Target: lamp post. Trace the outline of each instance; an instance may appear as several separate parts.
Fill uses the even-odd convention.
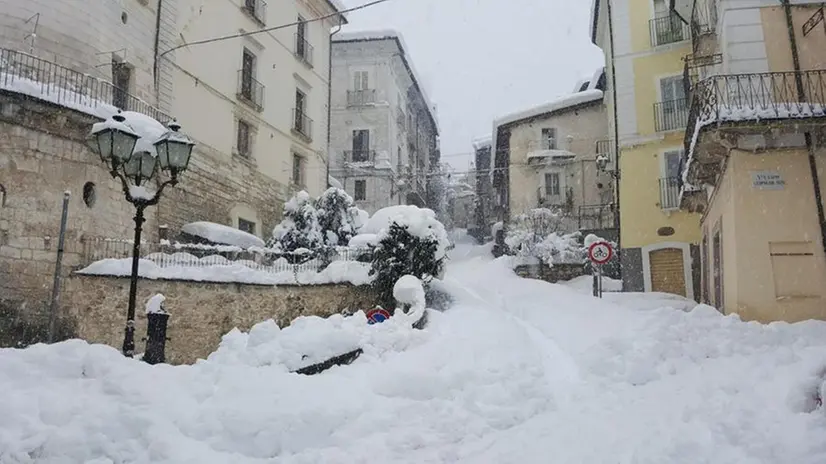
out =
[[[179,175],[187,169],[192,151],[195,144],[189,137],[179,132],[180,126],[174,120],[168,124],[169,130],[152,143],[153,154],[148,146],[138,146],[138,141],[141,137],[127,122],[125,117],[119,112],[110,119],[93,125],[91,133],[93,140],[93,148],[110,170],[111,176],[120,180],[126,200],[134,205],[136,209],[129,298],[124,340],[122,349],[125,356],[132,357],[135,349],[134,332],[136,297],[140,252],[140,242],[145,209],[158,203],[165,186],[177,184]],[[167,173],[169,178],[163,181],[153,195],[148,192],[145,185],[153,179],[158,168]]]

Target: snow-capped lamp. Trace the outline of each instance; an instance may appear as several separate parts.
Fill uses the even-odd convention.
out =
[[[133,357],[135,349],[134,333],[135,329],[135,312],[142,226],[145,221],[144,212],[146,208],[157,204],[165,187],[178,184],[178,175],[187,169],[195,143],[187,136],[179,131],[180,126],[174,119],[165,127],[154,119],[137,113],[130,113],[131,126],[123,113],[119,109],[109,120],[93,124],[88,144],[109,169],[112,177],[120,180],[126,200],[136,207],[130,286],[123,350],[124,356]],[[144,185],[154,177],[158,167],[170,177],[159,184],[153,193]]]

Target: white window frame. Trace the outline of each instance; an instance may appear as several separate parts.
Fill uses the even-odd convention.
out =
[[[667,155],[671,153],[678,153],[678,161],[684,154],[684,148],[680,147],[673,147],[673,148],[662,150],[660,153],[660,177],[665,178],[670,177],[668,171]],[[678,171],[675,177],[680,177],[681,175],[678,167]]]
[[[686,293],[686,297],[691,300],[694,300],[694,291],[692,271],[692,261],[690,244],[683,242],[662,242],[643,246],[641,249],[643,264],[643,268],[644,286],[645,292],[652,292],[652,287],[651,268],[650,255],[652,252],[664,249],[669,249],[673,248],[682,250],[683,256],[683,265]]]
[[[559,149],[559,130],[555,127],[544,127],[540,129],[540,148],[543,150],[555,150]],[[552,130],[553,136],[547,139],[544,134],[546,130],[551,132]],[[552,148],[547,142],[551,140],[554,142]]]
[[[552,170],[547,170],[542,172],[542,184],[544,191],[548,197],[562,197],[564,190],[564,176],[562,171],[554,169]],[[550,192],[549,187],[547,184],[547,176],[550,175],[556,175],[557,181],[558,193],[552,194]]]

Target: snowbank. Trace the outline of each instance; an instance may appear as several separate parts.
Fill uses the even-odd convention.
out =
[[[151,260],[143,259],[139,260],[139,277],[155,280],[160,279],[223,283],[237,283],[259,285],[314,285],[348,283],[355,285],[366,285],[373,280],[369,275],[370,265],[352,261],[335,261],[319,272],[309,269],[295,272],[291,270],[275,272],[252,268],[237,261],[229,261],[220,256],[206,258],[214,258],[216,264],[202,267],[180,265],[162,266]],[[77,272],[77,274],[125,277],[131,275],[131,257],[122,259],[107,259],[95,262]]]
[[[425,292],[422,283],[417,277],[410,275],[405,275],[398,280],[393,289],[393,295],[397,303],[408,305],[415,309],[424,309],[425,305]]]
[[[408,205],[400,205],[383,208],[376,212],[362,229],[361,234],[376,234],[378,242],[382,240],[389,230],[390,225],[394,222],[406,227],[411,235],[422,238],[431,237],[437,241],[438,245],[435,259],[441,259],[445,256],[450,243],[448,236],[443,224],[436,217],[435,212],[429,209]]]
[[[182,227],[181,231],[187,234],[205,239],[215,243],[243,248],[264,247],[266,242],[256,236],[232,227],[220,224],[202,221],[187,224]]]

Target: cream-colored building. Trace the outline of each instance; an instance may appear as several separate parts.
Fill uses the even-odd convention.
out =
[[[607,154],[608,125],[602,96],[605,85],[605,73],[601,68],[592,79],[578,83],[574,93],[553,102],[508,115],[496,120],[494,124],[494,143],[498,165],[506,165],[507,182],[494,181],[500,206],[505,206],[503,219],[509,219],[535,208],[560,209],[576,220],[572,227],[580,229],[610,229],[615,227],[615,211],[612,176],[599,168],[596,161],[598,156]]]
[[[767,321],[782,320],[826,319],[826,227],[823,199],[826,194],[826,150],[822,147],[826,130],[826,34],[823,5],[819,2],[785,2],[718,0],[676,1],[675,10],[694,32],[692,52],[687,58],[686,74],[691,76],[690,95],[692,101],[685,138],[686,153],[681,207],[702,213],[702,298],[725,313],[736,313],[749,320]]]

